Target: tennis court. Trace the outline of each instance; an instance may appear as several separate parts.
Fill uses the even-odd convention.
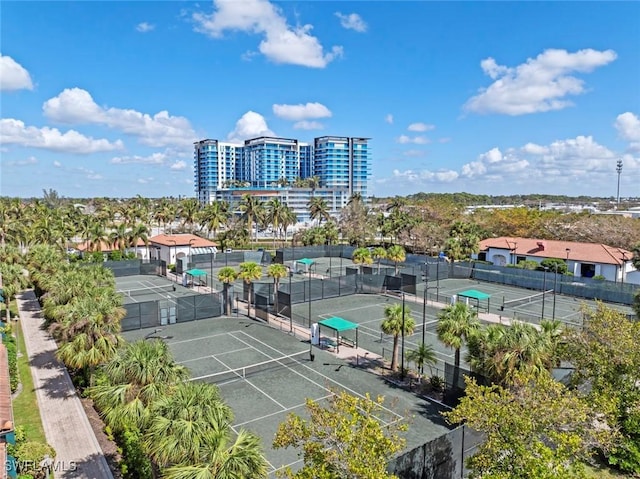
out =
[[[284,421],[289,413],[294,412],[305,417],[305,399],[310,398],[320,403],[326,402],[334,390],[344,390],[361,398],[367,393],[385,396],[385,409],[378,419],[385,424],[409,419],[411,425],[405,435],[408,451],[449,432],[439,414],[439,407],[403,390],[390,387],[382,378],[337,358],[328,352],[313,348],[315,360],[311,362],[308,343],[274,329],[263,323],[247,319],[216,318],[194,322],[170,325],[160,329],[142,330],[125,333],[126,340],[131,341],[145,337],[160,337],[168,343],[177,361],[190,369],[192,379],[216,384],[235,415],[234,430],[244,428],[260,435],[270,466],[270,474],[273,478],[276,471],[287,465],[294,468],[301,463],[295,450],[272,450],[271,443],[279,424]]]
[[[491,295],[490,304],[490,312],[509,319],[518,319],[529,322],[539,323],[541,318],[550,319],[557,319],[570,326],[582,327],[582,306],[595,307],[596,301],[557,294],[553,294],[553,275],[549,275],[545,292],[506,286],[493,283],[462,279],[446,279],[438,281],[437,286],[438,299],[442,302],[447,302],[450,297],[470,288],[476,289]],[[632,314],[633,310],[627,306],[617,304],[607,303],[609,307],[616,309],[626,314]],[[430,281],[429,288],[429,297],[435,299],[435,285]],[[421,295],[424,289],[417,294]],[[424,288],[424,284],[418,287]]]
[[[116,278],[116,291],[122,295],[124,304],[132,304],[142,302],[158,300],[174,300],[179,297],[181,297],[199,294],[198,288],[186,288],[161,276],[137,275]]]
[[[383,356],[387,361],[391,359],[393,344],[393,336],[382,333],[380,327],[385,318],[384,311],[385,307],[391,304],[402,304],[402,298],[395,295],[358,294],[312,302],[312,322],[336,316],[358,324],[358,339],[359,347],[371,352]],[[438,372],[443,375],[445,361],[453,364],[454,358],[453,350],[444,346],[437,338],[436,327],[438,322],[437,316],[443,309],[429,305],[425,309],[426,317],[423,323],[423,309],[422,296],[418,296],[419,302],[415,302],[416,297],[408,295],[405,298],[405,310],[410,311],[415,323],[414,334],[405,336],[405,353],[410,350],[417,349],[422,342],[422,333],[424,324],[425,342],[434,348],[439,361],[434,368],[434,373]],[[308,303],[292,305],[294,314],[308,317]]]

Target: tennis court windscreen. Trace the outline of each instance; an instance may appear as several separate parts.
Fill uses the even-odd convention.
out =
[[[302,351],[294,354],[271,359],[262,362],[256,363],[242,367],[229,370],[191,378],[191,381],[201,380],[208,383],[219,384],[227,383],[242,379],[247,379],[257,375],[276,370],[283,369],[287,369],[300,363],[302,358],[309,355],[309,351]]]

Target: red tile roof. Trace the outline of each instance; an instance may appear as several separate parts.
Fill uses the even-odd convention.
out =
[[[569,249],[569,260],[606,264],[622,265],[624,259],[629,262],[633,256],[632,252],[621,248],[617,248],[601,244],[573,242],[512,237],[488,238],[480,242],[480,251],[485,251],[491,248],[508,250],[515,254],[545,258],[567,259],[567,249]]]
[[[208,240],[192,234],[177,234],[171,235],[161,234],[148,239],[150,243],[165,246],[187,246],[191,245],[193,247],[212,247],[217,245],[215,243]]]

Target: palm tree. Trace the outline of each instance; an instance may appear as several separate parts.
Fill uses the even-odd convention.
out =
[[[220,437],[221,431],[227,430],[233,417],[231,409],[223,402],[215,385],[196,382],[183,382],[175,385],[170,394],[160,396],[153,404],[150,421],[144,433],[143,445],[147,453],[158,466],[163,467],[175,465],[198,464],[202,458],[202,450],[215,438]]]
[[[225,201],[216,201],[209,204],[202,210],[202,221],[209,231],[209,232],[213,231],[214,240],[217,236],[217,233],[220,228],[227,223],[229,216],[229,203]]]
[[[398,245],[393,245],[388,248],[387,253],[387,258],[394,262],[395,268],[395,277],[398,273],[398,263],[404,262],[406,258],[406,253],[403,247]]]
[[[197,199],[193,198],[186,198],[181,201],[178,208],[178,213],[182,220],[182,227],[189,225],[191,229],[196,220],[197,215],[200,207]]]
[[[188,379],[189,373],[185,367],[176,363],[167,344],[160,339],[149,341],[144,339],[126,345],[103,367],[107,381],[106,383],[91,387],[88,391],[106,422],[113,430],[120,431],[130,426],[142,430],[149,420],[151,405],[161,397],[169,393],[169,387]]]
[[[251,317],[250,316],[251,303],[253,294],[253,282],[261,278],[262,276],[262,269],[257,263],[253,262],[244,262],[239,265],[240,270],[237,276],[242,279],[249,287],[249,292],[247,300],[247,316]]]
[[[312,176],[305,179],[306,181],[307,187],[311,188],[312,192],[312,197],[315,196],[315,191],[320,185],[320,177],[318,176]]]
[[[62,344],[58,349],[58,357],[69,367],[82,370],[87,380],[91,378],[92,369],[108,361],[116,354],[118,346],[123,342],[120,334],[120,322],[127,312],[120,306],[121,298],[112,290],[101,290],[94,296],[86,296],[79,299],[73,306],[65,322],[52,324],[52,334],[61,339]]]
[[[267,269],[267,276],[272,277],[274,281],[274,302],[276,314],[279,314],[278,293],[280,279],[286,277],[289,273],[286,267],[282,264],[275,263],[270,265]]]
[[[358,248],[354,250],[352,257],[352,261],[356,264],[361,265],[361,274],[362,272],[362,265],[368,265],[372,264],[373,260],[371,255],[371,251],[367,248]]]
[[[267,219],[272,226],[273,231],[274,235],[274,249],[276,246],[276,237],[280,227],[284,220],[287,212],[287,206],[283,203],[277,198],[272,198],[274,199],[269,200],[266,206],[267,210]]]
[[[410,350],[407,354],[407,360],[414,363],[418,369],[421,379],[424,372],[424,365],[427,364],[430,368],[437,363],[437,358],[436,353],[432,345],[428,345],[421,343],[416,350]]]
[[[201,456],[196,464],[190,463],[168,467],[163,472],[163,478],[168,479],[261,479],[267,477],[268,464],[263,455],[260,440],[257,436],[244,430],[240,430],[233,442],[230,427],[226,426],[207,438],[205,443],[201,449]]]
[[[329,211],[327,203],[325,199],[321,197],[317,197],[313,196],[308,203],[309,210],[311,219],[318,221],[318,226],[320,225],[323,219],[327,220],[330,218]]]
[[[286,206],[281,219],[281,227],[283,234],[281,235],[284,239],[284,243],[286,244],[287,238],[287,231],[289,226],[294,226],[297,222],[297,216],[292,208],[288,206]]]
[[[377,260],[378,269],[377,273],[380,274],[381,264],[381,260],[387,258],[387,251],[385,248],[381,247],[376,247],[371,251],[371,255],[373,259]]]
[[[245,193],[242,197],[240,208],[247,222],[248,231],[251,232],[254,224],[255,224],[255,237],[257,240],[257,235],[258,223],[261,217],[264,213],[264,209],[263,202],[259,198]]]
[[[454,363],[455,367],[454,376],[454,386],[458,384],[460,361],[460,350],[462,346],[472,334],[478,330],[480,325],[476,311],[472,310],[464,303],[458,302],[443,309],[438,315],[439,321],[437,325],[437,332],[439,340],[448,347],[455,349],[455,356]]]
[[[235,270],[231,267],[226,266],[222,268],[218,271],[218,280],[223,283],[223,288],[225,312],[227,316],[231,316],[231,301],[229,297],[229,289],[230,285],[236,280],[237,274]]]
[[[384,312],[385,318],[381,324],[381,331],[385,334],[393,336],[393,351],[391,367],[392,371],[397,371],[398,367],[398,355],[399,337],[404,331],[404,335],[408,336],[412,334],[415,328],[415,322],[411,315],[411,311],[407,308],[403,308],[401,304],[389,304],[385,307]]]
[[[119,223],[113,227],[109,235],[109,242],[112,248],[116,249],[123,252],[128,245],[129,235],[127,230],[127,226],[123,223]]]
[[[128,245],[135,248],[135,252],[136,258],[138,253],[138,242],[142,241],[147,249],[147,258],[149,257],[149,253],[148,249],[149,245],[149,229],[145,224],[137,223],[128,231]]]

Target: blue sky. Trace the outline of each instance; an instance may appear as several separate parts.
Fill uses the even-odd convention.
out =
[[[193,196],[193,141],[205,138],[237,140],[268,134],[310,141],[318,135],[369,136],[373,153],[370,191],[377,197],[420,192],[468,192],[482,194],[546,193],[572,195],[616,196],[616,161],[623,160],[620,196],[640,196],[640,2],[359,2],[230,0],[210,2],[1,2],[0,83],[0,194],[7,196],[42,196],[42,189],[53,188],[66,197]]]

